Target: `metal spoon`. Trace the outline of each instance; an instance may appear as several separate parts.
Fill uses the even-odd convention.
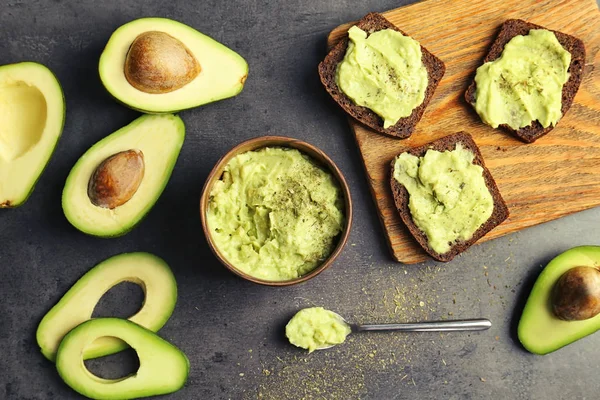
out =
[[[350,327],[352,333],[367,331],[402,331],[406,332],[451,331],[477,331],[486,330],[491,327],[491,321],[483,318],[477,319],[458,320],[432,321],[412,323],[378,324],[351,324],[338,314],[333,312],[344,324]],[[323,345],[322,347],[318,347],[317,350],[324,350],[332,347],[335,345]]]

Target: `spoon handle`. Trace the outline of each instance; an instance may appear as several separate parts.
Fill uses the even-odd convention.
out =
[[[428,322],[410,323],[388,324],[372,324],[356,325],[355,327],[356,331],[408,331],[412,332],[435,331],[472,331],[485,330],[491,328],[491,322],[487,319],[471,319],[467,320],[458,320],[442,321]]]

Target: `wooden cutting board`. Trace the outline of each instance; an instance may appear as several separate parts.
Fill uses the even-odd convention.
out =
[[[389,138],[374,132],[351,119],[350,124],[360,150],[373,196],[394,258],[398,261],[409,264],[426,260],[427,256],[410,236],[397,214],[388,184],[390,161],[408,147],[414,147],[464,129],[473,136],[510,210],[510,218],[479,241],[484,241],[586,209],[600,205],[600,13],[595,0],[511,0],[497,1],[447,0],[428,0],[383,13],[385,17],[445,62],[446,72],[412,137],[404,140]],[[464,99],[464,93],[503,22],[510,18],[518,18],[578,37],[585,43],[587,55],[583,81],[571,108],[555,129],[532,144],[524,144],[506,132],[484,125]],[[332,46],[344,35],[352,22],[333,29],[327,43]],[[582,242],[589,242],[595,238],[582,238]],[[553,235],[561,232],[547,232]]]

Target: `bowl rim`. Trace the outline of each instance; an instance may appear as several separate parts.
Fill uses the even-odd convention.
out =
[[[232,272],[242,278],[255,283],[268,286],[289,286],[305,282],[329,268],[342,251],[348,240],[351,231],[353,215],[351,194],[348,184],[341,171],[329,156],[315,146],[299,139],[283,136],[268,135],[252,138],[239,143],[221,157],[212,169],[205,181],[200,198],[200,213],[202,228],[207,242],[212,252],[223,265]],[[267,147],[284,147],[293,148],[308,156],[321,166],[329,170],[339,183],[344,199],[345,226],[341,233],[337,244],[334,249],[324,261],[313,270],[295,279],[283,281],[270,281],[254,277],[238,269],[223,257],[215,244],[208,228],[206,217],[212,186],[221,176],[224,168],[233,157],[246,152],[260,149]]]

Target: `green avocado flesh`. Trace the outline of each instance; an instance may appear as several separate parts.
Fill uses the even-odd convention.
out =
[[[352,332],[350,326],[341,319],[339,315],[321,307],[313,307],[300,310],[289,322],[286,326],[286,336],[293,345],[309,350],[309,353],[317,349],[343,343],[347,336]]]
[[[533,29],[526,36],[518,35],[511,39],[506,45],[500,58],[487,63],[477,69],[475,80],[476,84],[476,110],[484,122],[495,128],[504,123],[516,130],[530,125],[535,119],[545,128],[558,122],[562,115],[562,89],[569,77],[568,69],[571,61],[571,54],[564,49],[552,32],[541,29]]]
[[[163,115],[145,115],[101,140],[93,146],[77,161],[67,178],[62,197],[62,204],[65,215],[71,224],[84,233],[102,237],[113,237],[122,235],[130,231],[152,208],[166,186],[176,162],[185,137],[185,127],[183,121],[177,116],[167,114]],[[133,149],[142,152],[145,166],[145,171],[139,187],[128,201],[113,209],[97,206],[91,200],[88,194],[88,186],[90,179],[100,164],[108,158],[118,153]]]
[[[130,22],[118,28],[111,36],[100,58],[99,72],[102,83],[111,95],[124,104],[134,109],[149,113],[175,112],[234,96],[242,91],[248,72],[248,65],[240,55],[222,44],[186,25],[166,18],[142,18]],[[177,90],[158,94],[144,92],[131,85],[127,79],[124,70],[126,58],[132,44],[139,35],[151,31],[164,32],[184,44],[200,65],[201,71],[193,80]]]
[[[397,157],[394,167],[394,178],[407,189],[409,196],[409,209],[413,220],[419,229],[426,234],[429,246],[437,253],[443,254],[450,250],[453,243],[458,240],[466,241],[470,239],[480,226],[492,216],[494,205],[493,198],[486,185],[482,167],[473,163],[474,154],[459,143],[454,150],[441,152],[431,149],[427,151],[424,157],[417,157],[408,153],[403,153]]]
[[[114,318],[100,318],[86,321],[69,332],[61,343],[56,358],[56,366],[59,374],[66,384],[79,393],[89,398],[109,400],[114,399],[130,399],[172,393],[182,388],[187,380],[189,372],[189,361],[183,352],[151,331],[130,321]],[[85,366],[82,359],[82,354],[86,348],[99,339],[112,336],[125,342],[137,352],[140,364],[138,371],[131,375],[118,379],[103,379],[92,374]]]
[[[121,282],[132,282],[140,285],[146,295],[141,309],[128,319],[154,332],[163,327],[173,312],[177,298],[177,285],[170,268],[162,259],[151,254],[138,252],[139,253],[126,253],[112,257],[100,263],[82,276],[44,317],[38,327],[36,336],[39,347],[46,358],[54,360],[60,342],[69,331],[81,323],[90,319],[97,303],[106,292]],[[85,348],[83,359],[95,358],[115,353],[128,348],[125,343],[113,337],[102,337]]]
[[[566,321],[558,318],[553,311],[551,301],[552,291],[556,283],[563,274],[574,267],[587,267],[600,268],[600,246],[581,246],[569,250],[554,258],[544,269],[536,281],[523,311],[518,327],[518,336],[520,341],[527,350],[540,355],[547,354],[595,332],[600,329],[600,314],[586,320],[572,321]]]
[[[17,207],[27,200],[51,156],[62,132],[65,118],[65,101],[61,87],[57,79],[50,70],[43,65],[31,62],[0,66],[0,208]]]
[[[344,227],[344,213],[340,187],[334,176],[316,165],[309,157],[294,149],[273,147],[244,153],[232,158],[224,169],[222,180],[216,181],[211,190],[206,219],[211,236],[223,257],[239,270],[256,278],[272,281],[284,281],[297,278],[313,270],[327,258],[337,244],[336,239]]]
[[[413,39],[391,29],[386,29],[374,32],[367,37],[367,33],[354,25],[349,29],[348,34],[350,39],[345,57],[339,64],[336,71],[336,82],[339,88],[357,105],[369,108],[384,120],[384,129],[396,124],[399,119],[411,115],[412,111],[423,102],[428,84],[428,72],[422,61],[421,45]]]

